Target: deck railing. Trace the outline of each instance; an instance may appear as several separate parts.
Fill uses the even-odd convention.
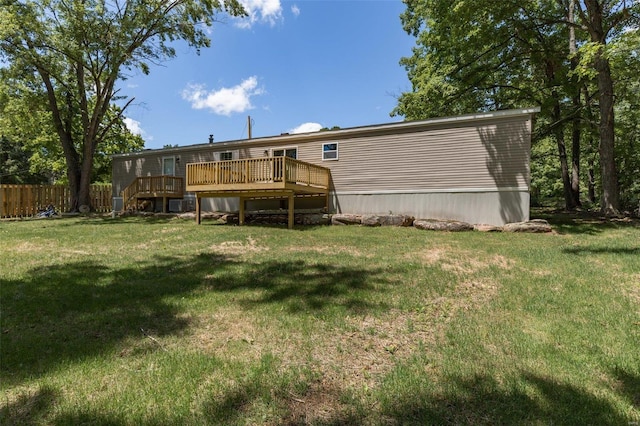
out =
[[[137,196],[156,196],[158,197],[169,196],[173,198],[181,198],[184,193],[184,181],[182,177],[160,175],[162,176],[147,176],[135,178],[133,182],[122,191],[123,200],[125,204],[133,198]]]
[[[261,158],[208,162],[187,164],[187,188],[200,185],[237,185],[281,182],[320,188],[329,188],[329,170],[330,169],[287,157],[269,157]]]

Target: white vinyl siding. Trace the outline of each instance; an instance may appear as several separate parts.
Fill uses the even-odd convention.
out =
[[[242,141],[175,148],[169,152],[154,150],[116,156],[113,160],[113,192],[116,197],[137,176],[156,176],[162,174],[164,166],[163,158],[171,155],[180,156],[180,163],[174,165],[175,175],[184,177],[187,163],[221,160],[223,152],[232,152],[233,159],[262,158],[268,155],[286,155],[331,169],[332,198],[338,197],[333,203],[347,213],[377,212],[407,212],[424,217],[459,217],[457,212],[477,212],[478,218],[469,221],[476,222],[499,223],[495,216],[506,222],[519,220],[528,216],[529,160],[532,119],[531,112],[498,113],[491,114],[413,123],[396,123],[368,128],[303,135],[276,136],[257,140]],[[340,161],[324,161],[324,146],[337,143]]]
[[[340,145],[340,161],[322,163],[331,170],[335,191],[363,192],[437,190],[493,190],[499,188],[518,188],[526,190],[529,185],[529,160],[530,140],[523,140],[529,133],[530,121],[522,118],[498,124],[485,123],[451,128],[443,128],[412,133],[394,134],[356,138],[342,141]],[[301,151],[300,159],[304,161],[314,161],[306,158]]]

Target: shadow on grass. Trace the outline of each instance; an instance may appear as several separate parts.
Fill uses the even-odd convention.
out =
[[[640,412],[640,374],[634,374],[621,368],[617,368],[613,371],[613,375],[620,385],[620,391],[635,408]]]
[[[591,246],[587,247],[576,247],[564,248],[563,252],[570,254],[581,255],[604,254],[613,254],[635,256],[640,255],[640,247],[604,247]]]
[[[561,234],[574,234],[597,235],[610,230],[625,228],[633,228],[640,229],[640,220],[631,218],[619,219],[606,217],[597,212],[589,212],[543,211],[531,211],[532,218],[543,219],[547,220],[553,227],[555,231]]]
[[[48,411],[59,396],[57,392],[51,388],[47,387],[43,387],[36,391],[22,395],[15,400],[7,403],[0,408],[0,424],[5,425],[22,425],[26,426],[31,425],[42,424]]]
[[[120,346],[126,339],[135,338],[146,341],[145,336],[162,336],[179,334],[189,327],[188,317],[175,302],[182,297],[199,297],[203,292],[220,298],[218,305],[237,304],[242,309],[253,309],[263,305],[278,305],[274,311],[305,312],[321,312],[328,309],[343,309],[346,314],[384,308],[382,304],[368,302],[373,293],[383,291],[386,284],[391,284],[386,277],[387,270],[345,267],[319,263],[309,264],[299,261],[242,262],[230,256],[213,253],[204,253],[190,258],[157,258],[122,268],[110,267],[95,261],[72,262],[32,269],[23,279],[15,280],[0,279],[2,307],[2,329],[0,351],[0,378],[5,388],[42,375],[62,365],[113,352],[116,357]]]
[[[434,424],[451,425],[458,424],[491,425],[501,424],[509,425],[548,424],[577,425],[629,425],[632,419],[621,412],[610,402],[574,385],[559,382],[551,378],[525,373],[520,379],[524,386],[506,388],[492,377],[480,376],[472,379],[452,378],[450,385],[455,390],[453,395],[434,396],[426,390],[413,392],[395,400],[395,402],[386,406],[381,415],[393,419],[396,424]],[[636,376],[632,381],[638,381]]]
[[[191,221],[184,219],[177,219],[175,214],[141,216],[118,216],[114,218],[109,214],[93,214],[84,216],[80,215],[76,216],[60,217],[37,219],[41,223],[45,224],[51,220],[55,220],[58,227],[85,225],[117,225],[127,223],[137,223],[146,224],[163,223],[175,221],[186,222]]]

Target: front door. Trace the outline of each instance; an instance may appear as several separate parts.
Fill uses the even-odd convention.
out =
[[[297,159],[297,147],[284,147],[286,148],[272,149],[272,157],[286,157],[294,159]],[[278,181],[282,180],[284,176],[283,165],[282,161],[274,162],[274,178]]]

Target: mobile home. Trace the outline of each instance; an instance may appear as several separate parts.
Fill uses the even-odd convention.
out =
[[[375,214],[402,214],[422,218],[447,219],[496,225],[529,220],[530,151],[532,127],[537,108],[531,108],[367,126],[300,134],[291,134],[142,151],[113,156],[113,190],[114,210],[125,209],[132,199],[150,198],[156,201],[155,209],[178,211],[193,209],[234,212],[250,209],[283,209],[295,199],[296,208],[325,208],[334,213]]]

